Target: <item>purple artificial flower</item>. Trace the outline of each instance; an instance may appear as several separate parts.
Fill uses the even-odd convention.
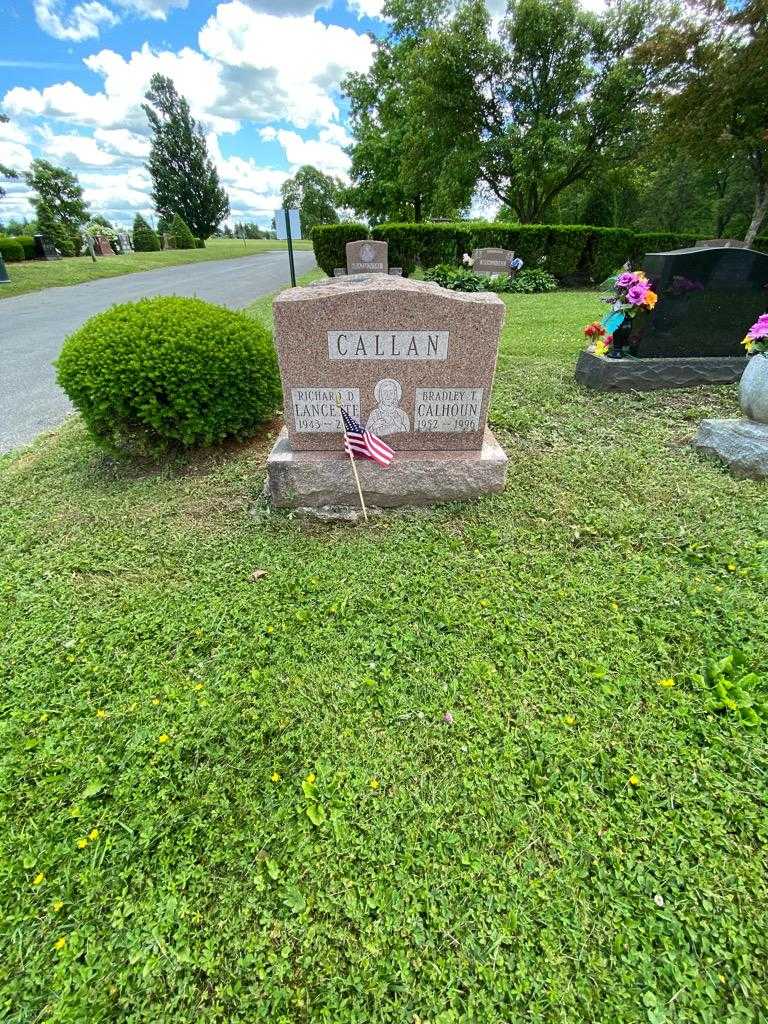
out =
[[[630,304],[638,306],[643,305],[646,297],[650,289],[647,282],[637,282],[630,287],[627,294],[627,299]]]
[[[636,274],[631,272],[625,272],[618,276],[616,283],[616,287],[629,288],[637,282]]]

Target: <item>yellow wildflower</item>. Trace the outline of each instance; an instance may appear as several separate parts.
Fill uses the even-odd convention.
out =
[[[76,844],[79,849],[83,849],[87,847],[88,841],[86,837],[82,837],[77,840]]]
[[[99,835],[99,831],[96,827],[89,832],[88,837],[89,840],[94,841],[98,839]]]
[[[375,791],[375,790],[379,789],[380,785],[379,781],[375,778],[372,778],[369,784],[371,789]]]
[[[737,566],[733,563],[728,563],[727,568],[731,572],[736,570]]]
[[[160,744],[164,744],[169,742],[171,737],[167,734],[161,734],[159,737],[158,741]]]
[[[611,606],[612,610],[618,610],[619,608],[619,604],[615,601],[611,601]]]
[[[43,723],[47,722],[49,716],[47,713],[43,713],[39,716],[39,720],[42,724]]]
[[[33,885],[38,886],[42,884],[45,880],[45,875],[41,872],[34,877],[33,881]]]
[[[658,681],[658,685],[665,688],[671,688],[675,686],[675,682],[674,678],[665,678]]]
[[[274,771],[270,777],[272,782],[275,783],[279,782],[281,778],[280,774],[276,771]]]
[[[64,901],[58,899],[53,902],[52,906],[52,910],[56,913],[60,911],[64,905]]]
[[[576,718],[572,715],[566,715],[563,719],[564,723],[569,726],[572,726],[576,724]]]
[[[199,683],[195,685],[194,689],[199,692],[200,691],[204,689],[204,685],[201,683]]]
[[[100,719],[105,719],[109,717],[108,712],[103,709],[97,709],[96,716]]]
[[[306,778],[306,782],[312,784],[316,781],[316,776],[314,772],[310,772],[307,776]]]
[[[62,950],[66,945],[66,939],[63,937],[59,937],[54,944],[54,948],[58,951]]]
[[[640,777],[635,774],[631,774],[628,780],[630,785],[635,787],[640,784]]]
[[[152,699],[152,704],[155,705],[159,705],[161,702],[159,698],[156,697]]]

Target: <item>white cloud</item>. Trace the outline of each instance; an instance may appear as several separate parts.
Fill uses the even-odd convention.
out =
[[[19,172],[25,170],[32,161],[32,153],[29,147],[29,135],[19,126],[9,122],[0,122],[0,163]]]
[[[384,0],[349,0],[349,4],[350,10],[358,15],[358,17],[380,18],[384,4]]]
[[[41,147],[45,155],[53,158],[70,166],[75,165],[83,166],[104,167],[115,164],[119,158],[113,153],[109,153],[102,149],[93,137],[74,134],[55,134],[48,129],[43,129]]]
[[[350,158],[338,144],[323,137],[322,131],[318,140],[305,140],[297,133],[281,129],[276,134],[276,138],[284,150],[287,159],[293,169],[305,164],[310,164],[329,174],[346,178],[350,165]]]
[[[339,111],[332,94],[348,71],[366,71],[372,60],[373,45],[368,36],[340,26],[323,24],[310,17],[284,16],[280,17],[256,11],[238,0],[220,5],[199,33],[199,47],[207,56],[221,63],[225,69],[222,79],[227,87],[225,102],[233,116],[265,121],[288,120],[301,129],[313,124],[327,124],[338,119]]]
[[[58,0],[35,0],[34,11],[38,26],[45,32],[57,39],[78,42],[99,36],[101,26],[114,26],[120,20],[112,11],[96,0],[76,4],[67,16],[60,13],[62,5]]]
[[[112,0],[119,6],[140,17],[158,20],[166,20],[169,12],[172,8],[186,9],[188,5],[188,0]]]
[[[246,4],[254,10],[271,14],[290,15],[307,15],[322,7],[329,7],[333,0],[243,0]]]
[[[149,156],[150,148],[149,138],[121,128],[111,129],[97,128],[93,133],[95,139],[126,158],[144,159]]]

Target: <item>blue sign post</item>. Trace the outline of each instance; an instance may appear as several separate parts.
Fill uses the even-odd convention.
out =
[[[302,236],[299,210],[285,207],[275,211],[275,220],[277,239],[287,241],[291,282],[292,287],[296,286],[293,244],[294,239],[300,240]]]

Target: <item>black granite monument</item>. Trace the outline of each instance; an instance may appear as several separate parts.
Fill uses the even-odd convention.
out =
[[[10,279],[6,268],[2,254],[0,252],[0,284],[6,283],[10,283]]]
[[[57,252],[54,244],[49,238],[41,234],[34,235],[35,247],[35,258],[47,260],[56,260],[61,258]]]
[[[641,358],[731,357],[745,355],[741,342],[747,330],[768,307],[768,254],[744,248],[726,247],[697,247],[645,255],[642,266],[659,298],[655,310],[635,317],[630,343],[632,353]]]

